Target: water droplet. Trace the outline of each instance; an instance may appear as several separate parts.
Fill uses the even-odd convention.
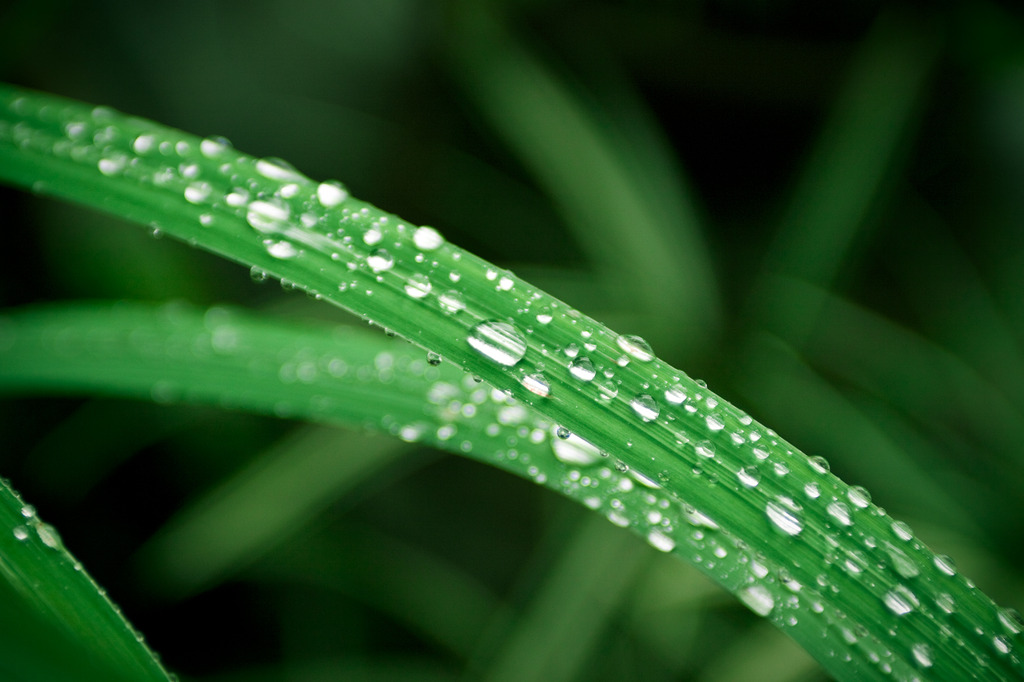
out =
[[[61,546],[61,540],[60,536],[54,527],[46,523],[40,522],[35,525],[36,533],[43,544],[52,549],[59,549]]]
[[[769,501],[766,506],[766,513],[769,519],[774,526],[785,534],[793,536],[798,535],[803,529],[802,522],[797,513],[798,509],[797,505],[791,500],[781,497],[776,501]]]
[[[830,471],[830,466],[828,462],[825,458],[818,456],[808,457],[808,461],[812,468],[820,474],[824,474]]]
[[[22,525],[18,525],[13,528],[13,534],[16,539],[20,541],[25,541],[29,536],[29,531],[27,527]]]
[[[427,276],[421,273],[417,273],[410,276],[404,288],[407,295],[415,299],[420,299],[426,297],[430,292],[432,288],[432,284]]]
[[[713,431],[719,431],[724,429],[725,425],[724,421],[719,413],[711,413],[706,416],[705,421],[709,429]]]
[[[374,273],[385,271],[391,269],[395,263],[394,257],[386,249],[378,248],[373,250],[367,258],[366,262]]]
[[[956,565],[951,557],[944,555],[936,555],[934,558],[934,565],[942,572],[948,576],[952,576],[956,575],[957,571]]]
[[[557,426],[555,432],[556,436],[561,439],[568,439],[571,433],[566,427],[562,426]]]
[[[331,208],[340,204],[346,200],[349,196],[348,192],[340,182],[333,180],[329,180],[319,184],[317,188],[317,198],[320,204],[326,208]]]
[[[910,541],[913,537],[913,532],[909,525],[901,521],[894,521],[891,527],[897,538],[905,542]]]
[[[921,605],[916,595],[903,585],[898,585],[892,590],[886,593],[884,597],[884,603],[893,613],[899,616],[905,615]]]
[[[713,458],[716,452],[716,447],[710,440],[703,440],[696,443],[694,447],[696,453],[702,457]]]
[[[643,338],[635,335],[620,335],[617,339],[617,343],[622,350],[632,357],[642,362],[647,362],[653,360],[654,354],[651,348]]]
[[[184,189],[184,196],[187,201],[194,204],[199,204],[207,201],[212,193],[212,186],[207,182],[196,181],[190,184]]]
[[[998,618],[1001,624],[1011,633],[1015,635],[1024,631],[1024,619],[1018,611],[1012,608],[1006,607],[998,609]]]
[[[851,486],[847,494],[848,499],[857,507],[862,508],[868,507],[871,501],[870,493],[864,488],[860,486]]]
[[[748,466],[740,469],[737,473],[738,478],[742,484],[748,487],[756,487],[760,480],[760,474],[756,467],[752,466]]]
[[[453,290],[449,290],[439,296],[438,300],[445,312],[450,313],[455,313],[465,309],[466,305],[460,292]]]
[[[686,394],[683,388],[680,384],[676,383],[667,388],[664,393],[666,401],[674,405],[679,405],[687,400]]]
[[[283,230],[287,226],[287,222],[290,216],[290,210],[286,204],[276,198],[268,200],[257,200],[250,203],[247,208],[246,220],[253,228],[262,233],[269,233]]]
[[[296,257],[299,253],[298,249],[291,242],[284,240],[265,240],[264,244],[269,254],[274,257],[280,259],[290,259]]]
[[[526,351],[526,341],[520,332],[511,324],[495,320],[491,320],[480,323],[473,328],[467,341],[472,348],[487,358],[504,366],[512,366],[522,360]]]
[[[97,165],[99,170],[103,175],[110,176],[116,175],[125,169],[127,162],[127,157],[120,155],[112,157],[100,159]]]
[[[598,385],[600,398],[606,400],[610,400],[616,397],[618,393],[618,388],[617,384],[610,380],[601,382]]]
[[[567,432],[567,436],[563,438],[556,432],[556,438],[550,439],[552,449],[556,458],[567,464],[579,466],[589,466],[600,459],[600,451],[596,446],[574,434]]]
[[[211,159],[216,158],[232,146],[229,140],[223,137],[216,136],[214,137],[208,137],[202,140],[200,144],[200,151],[203,156]]]
[[[442,357],[438,353],[430,351],[427,355],[427,362],[432,366],[439,366],[442,361]]]
[[[422,226],[417,228],[413,235],[413,241],[415,246],[422,251],[429,251],[436,250],[444,243],[444,239],[440,233],[432,227],[426,226]]]
[[[20,510],[21,515],[25,518],[30,519],[35,518],[37,513],[35,508],[31,505],[23,505]]]
[[[656,549],[663,552],[671,552],[676,546],[675,540],[659,530],[655,529],[650,531],[647,536],[647,540],[650,545]]]
[[[853,524],[850,517],[850,509],[846,504],[840,501],[834,501],[827,506],[828,513],[842,525],[845,526],[849,526]]]
[[[569,372],[575,378],[582,381],[592,381],[596,375],[596,369],[592,361],[586,355],[575,359],[569,364]]]
[[[252,266],[250,269],[250,276],[252,280],[257,282],[261,282],[266,280],[268,275],[266,271],[263,270],[256,266]]]
[[[739,591],[737,595],[741,602],[745,605],[752,611],[762,617],[767,616],[773,610],[775,602],[773,597],[769,590],[764,586],[760,584],[753,584]]]
[[[997,652],[1004,655],[1009,653],[1012,649],[1012,644],[1009,638],[1003,635],[1000,635],[993,638],[993,645]]]
[[[903,577],[908,578],[916,577],[920,573],[920,569],[911,557],[899,548],[888,542],[884,542],[884,548],[889,557],[896,572]]]
[[[550,385],[545,377],[540,373],[533,373],[527,375],[522,378],[521,382],[523,386],[533,393],[541,397],[547,397],[550,393]]]
[[[276,180],[283,182],[302,182],[306,179],[290,164],[282,159],[274,158],[259,159],[256,163],[256,172],[269,179]]]
[[[912,654],[916,662],[922,667],[927,668],[933,666],[933,657],[931,648],[926,643],[915,643],[912,647]]]
[[[636,413],[643,421],[648,422],[656,419],[659,415],[660,409],[653,397],[646,393],[642,393],[634,397],[630,404],[633,409]]]
[[[142,134],[135,138],[132,144],[132,148],[135,153],[141,155],[145,154],[152,150],[156,145],[155,137],[151,134]]]

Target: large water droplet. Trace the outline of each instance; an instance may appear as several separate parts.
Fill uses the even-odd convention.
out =
[[[533,373],[527,375],[522,378],[521,382],[523,386],[533,393],[541,397],[547,397],[550,393],[550,384],[542,373]]]
[[[286,204],[276,199],[258,200],[249,203],[246,216],[247,222],[256,230],[263,233],[268,233],[282,230],[287,227],[287,222],[290,215],[290,210]]]
[[[124,155],[119,155],[100,159],[98,163],[98,168],[101,173],[107,176],[111,176],[116,175],[123,171],[127,164],[127,159]]]
[[[899,616],[905,615],[921,605],[916,595],[903,585],[899,585],[884,595],[884,603],[892,612]]]
[[[617,339],[617,343],[622,350],[632,357],[642,362],[647,362],[653,360],[654,354],[647,342],[641,337],[634,335],[620,335]]]
[[[277,180],[283,182],[300,182],[306,179],[290,164],[282,159],[272,158],[266,158],[257,160],[256,167],[256,171],[261,175],[269,179]]]
[[[649,532],[647,536],[648,543],[657,550],[664,552],[669,552],[673,550],[676,544],[675,540],[660,530],[654,529]]]
[[[374,273],[385,271],[391,269],[395,263],[394,257],[385,249],[379,248],[373,250],[367,258],[366,262]]]
[[[436,250],[444,243],[444,239],[440,233],[434,228],[427,226],[422,226],[417,228],[413,235],[413,243],[419,250],[428,251]]]
[[[683,388],[680,384],[676,383],[667,388],[664,393],[666,401],[674,405],[678,405],[686,401],[687,397]]]
[[[432,284],[427,276],[421,273],[417,273],[410,276],[404,288],[405,292],[411,297],[415,299],[420,299],[426,297],[430,292],[432,288]]]
[[[779,498],[778,501],[769,501],[766,506],[766,514],[774,526],[785,534],[794,536],[799,534],[803,529],[802,522],[798,515],[796,505],[792,501],[787,498]]]
[[[834,501],[827,506],[827,512],[837,521],[844,526],[849,526],[853,524],[850,516],[850,509],[846,504],[840,501]]]
[[[327,209],[338,205],[348,198],[349,193],[339,181],[329,180],[319,184],[317,190],[317,198],[320,204]]]
[[[450,313],[454,313],[462,310],[466,308],[466,304],[460,292],[454,290],[450,290],[438,296],[438,300],[445,312]]]
[[[760,480],[760,474],[755,466],[747,466],[740,469],[737,473],[738,478],[742,484],[748,487],[756,487]]]
[[[520,332],[511,324],[495,320],[481,322],[472,329],[467,341],[472,348],[487,358],[504,366],[512,366],[522,360],[526,351],[526,341]]]
[[[280,259],[290,259],[296,257],[299,253],[298,249],[291,242],[284,240],[265,240],[264,244],[269,254],[274,257]]]
[[[915,643],[912,647],[912,653],[915,660],[921,667],[927,668],[933,666],[933,656],[931,648],[928,644],[922,643]]]
[[[632,408],[643,421],[647,422],[652,421],[659,416],[660,409],[653,397],[645,393],[640,393],[630,403]]]
[[[212,187],[209,182],[197,181],[188,185],[184,191],[184,196],[187,201],[194,204],[199,204],[207,201],[212,193]]]
[[[763,617],[771,613],[775,604],[774,598],[768,589],[764,586],[760,584],[753,584],[739,591],[737,595],[741,602],[745,604],[753,612]]]
[[[573,377],[582,381],[591,381],[596,375],[596,369],[592,361],[587,356],[575,358],[569,365],[569,372]]]

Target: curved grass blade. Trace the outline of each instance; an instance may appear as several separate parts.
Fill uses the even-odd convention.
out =
[[[56,530],[41,520],[33,507],[25,504],[4,480],[0,485],[0,673],[5,680],[32,682],[43,679],[58,682],[170,682],[171,678],[119,610],[64,546]]]
[[[432,228],[418,227],[352,198],[334,183],[315,183],[280,161],[252,159],[213,139],[203,140],[144,120],[6,86],[0,89],[0,176],[7,181],[118,214],[281,278],[389,328],[479,377],[610,456],[617,469],[650,482],[651,498],[681,507],[682,515],[662,518],[654,542],[666,548],[682,547],[700,569],[802,644],[832,674],[843,679],[962,679],[969,675],[1011,680],[1024,670],[1018,650],[1021,625],[873,503],[865,490],[848,486],[783,439],[694,380],[657,359],[642,339],[618,334],[506,272],[446,242]],[[626,504],[613,489],[600,488],[591,505],[622,525],[643,525],[646,503]],[[497,459],[509,459],[511,446],[495,443]],[[378,414],[390,414],[396,406],[377,402]],[[308,407],[296,391],[293,404]]]

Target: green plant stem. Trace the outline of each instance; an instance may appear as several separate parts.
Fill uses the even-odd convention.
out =
[[[694,511],[664,526],[668,540],[701,550],[697,566],[801,643],[832,674],[842,679],[1019,679],[1019,627],[972,584],[869,501],[866,491],[849,487],[781,438],[683,373],[659,361],[637,340],[623,337],[506,272],[368,204],[340,195],[278,162],[253,159],[226,146],[113,112],[5,86],[0,92],[0,175],[4,180],[122,216],[292,282],[318,296],[388,328],[530,406],[652,482],[655,497],[676,500]],[[502,352],[478,352],[497,341],[479,336],[478,325],[493,319],[510,325]],[[634,519],[640,510],[624,509],[612,493],[599,498],[597,508],[612,519]],[[596,374],[575,372],[585,356]],[[444,303],[459,296],[465,307]]]

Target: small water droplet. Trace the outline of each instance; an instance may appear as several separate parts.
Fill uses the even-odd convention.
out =
[[[635,359],[642,362],[648,362],[654,359],[654,353],[646,341],[641,337],[634,335],[620,335],[617,339],[617,343],[622,350]]]
[[[415,247],[423,251],[429,251],[436,250],[444,243],[444,239],[440,233],[432,227],[426,226],[422,226],[417,228],[413,235],[413,240]]]
[[[557,426],[555,432],[557,437],[561,439],[568,439],[571,433],[566,427],[562,426]]]
[[[618,385],[609,379],[608,381],[603,381],[598,384],[599,392],[599,397],[604,400],[612,400],[618,395]]]
[[[570,433],[566,430],[567,435],[563,438],[556,429],[556,438],[550,439],[552,449],[556,458],[564,463],[577,466],[587,466],[593,464],[601,458],[600,450],[596,446],[574,434]],[[560,430],[564,427],[556,427]]]
[[[212,136],[202,140],[200,144],[200,152],[204,157],[212,159],[219,156],[232,146],[228,139],[220,136]]]
[[[948,576],[952,576],[956,575],[957,571],[956,565],[951,557],[944,555],[936,555],[934,559],[934,564],[940,571]]]
[[[548,397],[550,393],[550,385],[545,377],[540,373],[533,373],[527,375],[522,378],[521,382],[523,386],[533,393],[541,397]]]
[[[706,416],[705,421],[709,429],[713,431],[719,431],[725,428],[725,424],[723,418],[717,413],[711,413]]]
[[[931,647],[924,643],[915,643],[912,647],[912,655],[919,666],[927,668],[932,667],[933,663],[933,657]]]
[[[155,137],[151,134],[142,134],[135,138],[132,144],[132,148],[135,153],[139,155],[145,154],[151,151],[156,145]]]
[[[851,486],[847,494],[847,496],[851,503],[860,508],[864,508],[868,507],[871,501],[870,493],[864,488],[860,486]]]
[[[843,526],[848,526],[852,525],[852,521],[850,517],[850,509],[846,504],[840,501],[834,501],[827,506],[827,512]]]
[[[290,164],[282,159],[274,158],[259,159],[256,163],[256,172],[269,179],[276,180],[283,182],[301,182],[306,179]]]
[[[1009,607],[999,608],[998,614],[998,618],[1001,624],[1012,634],[1016,635],[1024,631],[1024,619],[1018,611]]]
[[[207,182],[198,181],[190,184],[184,189],[184,196],[187,201],[194,204],[199,204],[208,200],[212,193],[212,186]]]
[[[122,172],[127,165],[127,157],[120,155],[111,157],[100,159],[97,165],[100,172],[106,176],[113,176]]]
[[[16,539],[20,541],[25,541],[29,536],[29,531],[27,527],[22,525],[18,525],[13,528],[13,534]]]
[[[460,292],[454,290],[450,290],[438,296],[438,300],[443,310],[447,313],[455,313],[465,309],[466,305]]]
[[[921,605],[916,595],[903,585],[898,585],[892,590],[888,591],[885,595],[883,600],[886,606],[895,614],[899,616],[905,615]]]
[[[495,320],[491,320],[480,323],[473,328],[467,341],[472,348],[487,358],[504,366],[513,366],[524,358],[526,350],[526,341],[520,332],[511,324]]]
[[[290,210],[286,204],[277,199],[251,201],[247,208],[246,220],[253,228],[262,233],[270,233],[280,231],[287,227],[287,222],[290,216]]]
[[[340,204],[349,198],[349,193],[341,183],[335,180],[328,180],[319,184],[317,188],[317,198],[319,203],[326,208],[331,208]]]
[[[772,612],[775,603],[774,598],[770,592],[764,585],[758,584],[753,584],[739,591],[737,595],[741,602],[758,615],[764,617]]]
[[[663,552],[670,552],[675,548],[676,544],[675,540],[659,530],[655,529],[649,532],[647,536],[647,540],[650,545],[656,549]]]
[[[769,519],[776,528],[788,535],[795,536],[799,534],[803,529],[802,521],[797,514],[798,510],[794,502],[788,499],[779,497],[777,501],[773,500],[768,502],[766,506],[766,512]]]
[[[438,353],[430,351],[427,355],[427,362],[432,366],[439,366],[442,361],[442,357]]]
[[[395,265],[395,259],[386,249],[378,248],[373,250],[367,258],[366,261],[370,268],[376,273],[389,270]]]
[[[824,474],[830,472],[830,466],[827,460],[820,456],[808,457],[808,461],[812,468],[820,474]]]
[[[274,257],[280,259],[290,259],[296,257],[299,253],[298,249],[291,242],[284,240],[265,240],[264,244],[269,254]]]
[[[687,400],[687,396],[683,388],[680,384],[676,383],[667,388],[664,393],[666,401],[671,404],[676,405],[681,404]]]
[[[660,409],[653,397],[646,393],[642,393],[634,397],[630,404],[633,409],[640,418],[646,422],[652,421],[658,417],[660,413]]]
[[[596,375],[596,369],[592,361],[585,356],[575,358],[569,365],[569,372],[575,378],[582,381],[592,381]]]
[[[252,280],[258,282],[262,282],[266,280],[268,275],[266,271],[263,270],[256,266],[252,266],[250,269],[250,276]]]
[[[695,452],[702,457],[713,458],[716,452],[716,447],[710,440],[701,440],[694,445]]]
[[[43,544],[52,549],[59,549],[61,546],[61,540],[60,536],[54,527],[46,523],[40,522],[35,525],[36,533]]]
[[[740,469],[737,473],[738,478],[742,484],[748,487],[756,487],[760,480],[760,474],[756,467],[752,466],[748,466]]]
[[[425,297],[430,293],[432,286],[429,278],[425,275],[421,273],[417,273],[410,276],[404,288],[406,294],[415,299],[420,299]]]

